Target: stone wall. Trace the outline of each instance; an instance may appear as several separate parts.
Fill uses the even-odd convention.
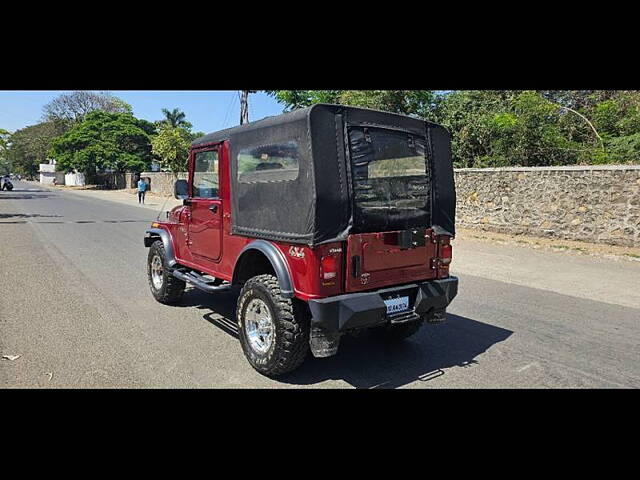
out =
[[[157,195],[166,196],[173,196],[174,190],[174,184],[177,179],[187,179],[187,172],[183,172],[176,174],[168,172],[143,172],[140,176],[148,180],[150,184],[150,192]],[[135,188],[135,180],[133,185]]]
[[[483,229],[500,232],[527,234],[593,242],[633,246],[640,246],[640,166],[592,166],[588,167],[562,167],[459,169],[455,171],[457,198],[456,224],[462,227]]]
[[[104,173],[98,174],[91,178],[90,184],[100,185],[110,189],[137,189],[137,183],[140,177],[144,178],[150,185],[150,192],[156,195],[165,196],[173,196],[173,186],[176,179],[187,179],[187,172],[176,174],[166,172],[144,172],[139,175],[132,173]]]

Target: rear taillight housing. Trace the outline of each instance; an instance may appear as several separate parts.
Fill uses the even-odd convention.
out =
[[[320,274],[323,281],[330,281],[334,280],[337,276],[337,271],[338,267],[337,263],[337,258],[334,256],[323,256],[321,259],[321,270]]]
[[[445,278],[449,276],[449,266],[452,260],[452,247],[450,243],[451,237],[449,236],[438,236],[438,251],[436,263],[437,265],[437,278]]]
[[[439,253],[440,263],[444,265],[448,265],[451,263],[452,257],[452,246],[449,244],[445,245],[441,245]]]

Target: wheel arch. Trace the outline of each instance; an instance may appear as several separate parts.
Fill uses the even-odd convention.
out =
[[[165,252],[166,262],[169,267],[174,267],[176,263],[172,240],[169,232],[163,229],[157,228],[152,228],[145,231],[147,235],[144,240],[145,247],[150,247],[156,240],[160,239],[163,243]]]
[[[281,251],[270,242],[263,240],[257,240],[245,246],[240,253],[234,267],[232,279],[233,284],[243,283],[253,276],[269,272],[262,271],[269,265],[277,278],[282,296],[289,298],[294,298],[294,291],[291,278],[285,258]],[[264,262],[256,264],[256,262]]]

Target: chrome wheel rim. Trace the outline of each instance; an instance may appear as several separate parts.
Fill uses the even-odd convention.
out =
[[[262,354],[266,353],[270,348],[274,340],[275,328],[271,314],[267,305],[263,300],[255,298],[248,304],[245,314],[245,330],[250,345],[253,350]]]
[[[152,260],[151,265],[151,277],[154,288],[157,290],[161,289],[164,281],[163,274],[163,268],[162,261],[159,255],[155,255]]]

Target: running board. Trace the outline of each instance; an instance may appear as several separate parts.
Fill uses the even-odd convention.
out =
[[[226,284],[215,286],[208,283],[206,281],[202,276],[194,272],[184,273],[176,269],[171,272],[174,277],[193,285],[195,287],[208,293],[216,293],[226,291],[231,288],[231,284]]]

